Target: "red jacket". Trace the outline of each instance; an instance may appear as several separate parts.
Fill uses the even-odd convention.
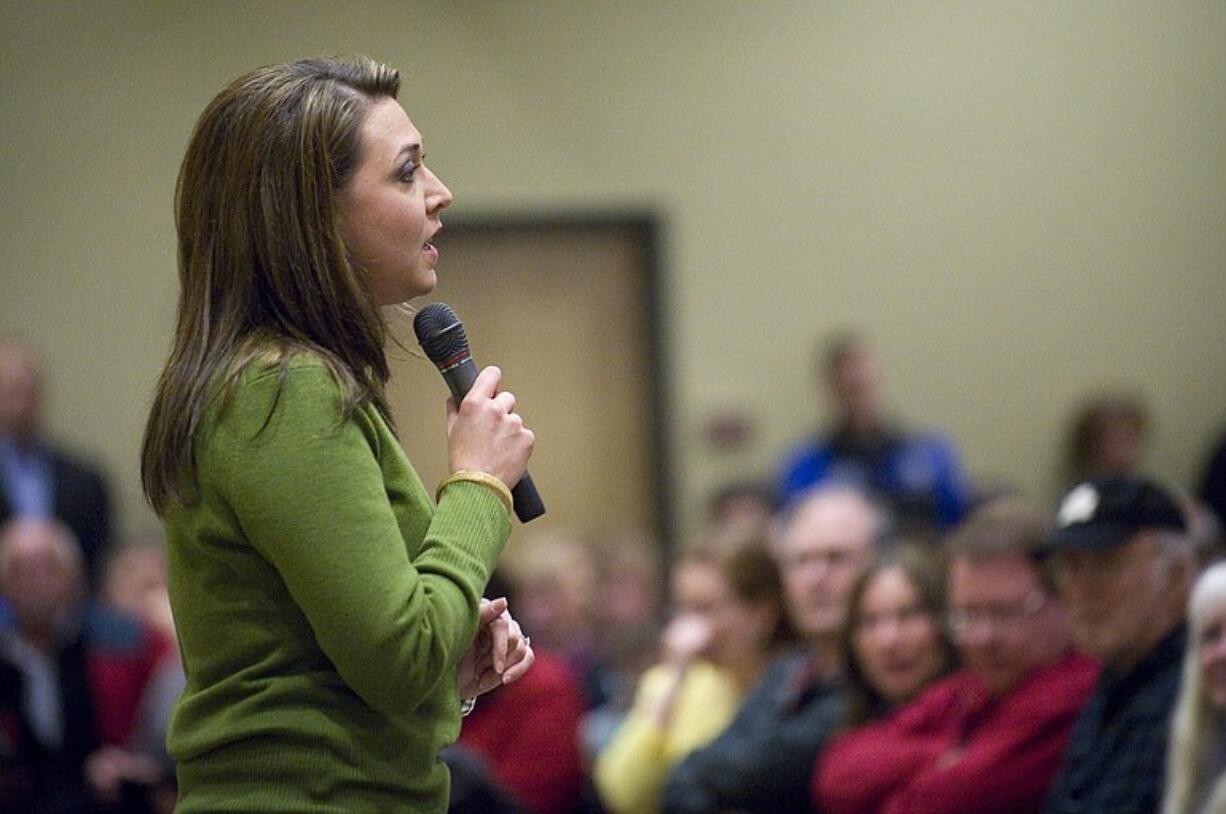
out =
[[[584,780],[578,737],[580,719],[586,705],[577,680],[560,659],[538,650],[535,663],[518,682],[497,689],[480,698],[472,714],[463,720],[458,742],[486,760],[496,781],[519,801],[538,814],[560,814],[572,810],[581,792]]]
[[[974,674],[965,669],[929,688],[921,696],[886,719],[846,732],[834,740],[818,761],[811,788],[816,806],[826,814],[1018,814],[1041,811],[1050,785],[1060,765],[1076,717],[1092,691],[1098,675],[1097,663],[1072,653],[1055,664],[1035,670],[1018,685],[1000,697],[992,697]]]

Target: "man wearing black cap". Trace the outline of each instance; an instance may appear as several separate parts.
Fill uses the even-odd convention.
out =
[[[1105,666],[1097,688],[1081,713],[1046,808],[1047,814],[1150,814],[1160,809],[1170,715],[1177,695],[1186,634],[1184,611],[1194,566],[1183,513],[1169,493],[1151,481],[1123,476],[1086,481],[1072,489],[1062,501],[1055,529],[1043,548],[1072,622],[1073,637],[1081,650],[1102,660]]]

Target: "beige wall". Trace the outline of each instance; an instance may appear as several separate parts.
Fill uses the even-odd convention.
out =
[[[1219,2],[631,2],[232,3],[228,2],[54,3],[0,1],[0,201],[0,330],[22,332],[43,349],[52,372],[51,430],[104,462],[117,479],[127,527],[147,523],[136,483],[136,453],[149,394],[167,346],[175,295],[170,202],[176,168],[194,118],[222,82],[257,64],[322,53],[363,51],[403,68],[403,102],[427,139],[431,160],[466,212],[648,206],[666,216],[676,478],[688,522],[706,491],[729,474],[770,469],[782,448],[819,418],[807,368],[814,340],[835,326],[862,323],[881,340],[899,413],[960,438],[971,471],[1013,480],[1042,495],[1054,463],[1056,437],[1071,401],[1088,388],[1117,381],[1140,388],[1154,403],[1159,434],[1152,467],[1175,481],[1188,482],[1213,431],[1226,417],[1226,93],[1226,6]],[[748,413],[759,429],[750,447],[733,454],[707,451],[699,430],[708,414],[730,406]]]

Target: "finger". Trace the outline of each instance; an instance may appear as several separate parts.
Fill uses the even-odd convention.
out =
[[[492,670],[490,670],[480,676],[477,686],[477,695],[483,694],[502,685],[502,676]]]
[[[501,370],[495,366],[488,366],[482,370],[475,380],[465,400],[475,398],[492,399],[497,392],[501,377]]]
[[[500,675],[505,669],[509,635],[509,616],[505,611],[496,619],[490,623],[489,628],[492,638],[492,649],[494,660],[494,669]]]
[[[473,683],[479,685],[487,676],[487,674],[491,674],[497,677],[498,675],[493,668],[493,659],[492,654],[487,654],[478,659],[474,662],[470,680]]]
[[[500,597],[492,600],[482,598],[479,613],[479,625],[483,627],[487,625],[507,610],[507,601],[505,597]]]
[[[505,391],[498,394],[494,400],[503,411],[509,414],[513,411],[516,405],[517,401],[516,397],[509,391]]]
[[[523,677],[531,667],[535,661],[535,654],[530,646],[525,648],[525,652],[523,658],[516,664],[505,671],[502,675],[502,681],[503,685],[512,683]]]
[[[525,644],[526,638],[518,622],[510,616],[508,612],[505,616],[508,623],[508,654],[517,650]]]
[[[527,637],[520,637],[510,649],[507,656],[505,673],[525,659],[527,655],[531,650],[530,644]]]

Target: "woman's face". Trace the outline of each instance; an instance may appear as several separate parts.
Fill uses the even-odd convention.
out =
[[[680,566],[675,578],[675,592],[678,614],[691,614],[700,619],[709,627],[709,639],[701,654],[719,666],[728,667],[761,657],[770,634],[771,619],[768,609],[749,604],[738,598],[730,585],[716,566],[707,563],[691,562]]]
[[[1207,700],[1214,709],[1226,713],[1226,603],[1219,603],[1208,615],[1200,639],[1200,667]]]
[[[852,633],[854,654],[861,671],[869,685],[892,705],[907,700],[943,670],[945,658],[937,620],[923,605],[920,594],[900,568],[887,568],[873,576],[861,597]]]
[[[435,267],[440,255],[431,240],[441,228],[440,212],[453,201],[449,189],[423,164],[422,138],[396,100],[387,98],[372,103],[362,124],[360,162],[339,198],[342,231],[351,259],[365,275],[372,294],[379,305],[397,304],[431,292],[437,283]]]

